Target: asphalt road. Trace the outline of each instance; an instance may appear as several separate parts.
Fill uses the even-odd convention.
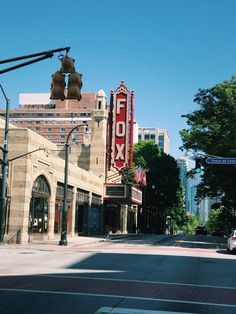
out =
[[[236,255],[226,252],[225,239],[201,235],[195,236],[180,235],[176,236],[164,236],[147,235],[123,239],[86,244],[76,243],[67,247],[63,247],[56,245],[39,245],[19,246],[9,245],[0,247],[0,313],[15,314],[53,313],[78,314],[109,313],[188,313],[236,313]]]

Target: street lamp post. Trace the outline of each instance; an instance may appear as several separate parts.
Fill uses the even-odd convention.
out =
[[[3,88],[1,84],[0,83],[0,87],[6,101],[6,113],[5,120],[4,141],[4,146],[0,149],[3,151],[2,170],[2,178],[1,193],[0,224],[0,243],[1,245],[4,241],[5,226],[6,206],[6,182],[7,178],[8,158],[8,142],[9,122],[9,114],[10,100],[7,98]]]
[[[83,125],[78,125],[71,129],[67,136],[65,147],[65,160],[64,179],[64,194],[63,198],[64,198],[63,204],[62,215],[62,223],[61,238],[59,242],[59,245],[63,245],[65,246],[68,244],[67,239],[67,199],[68,191],[67,187],[68,183],[68,172],[69,152],[69,146],[70,146],[69,142],[70,136],[74,130],[75,130],[81,127],[88,127],[88,125],[86,124],[81,124]]]

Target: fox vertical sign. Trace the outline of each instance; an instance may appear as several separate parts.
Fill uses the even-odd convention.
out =
[[[113,167],[120,171],[128,166],[128,143],[129,117],[130,97],[130,93],[125,86],[122,80],[121,84],[113,94],[113,112],[112,135],[112,140],[111,159],[111,163]]]

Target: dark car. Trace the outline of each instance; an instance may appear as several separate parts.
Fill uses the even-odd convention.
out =
[[[200,234],[207,235],[207,231],[206,227],[202,226],[197,226],[196,231],[196,235]]]

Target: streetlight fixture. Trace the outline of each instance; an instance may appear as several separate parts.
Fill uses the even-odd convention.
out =
[[[69,142],[70,136],[73,132],[75,130],[82,127],[84,128],[88,128],[88,124],[86,123],[84,124],[75,126],[75,127],[71,129],[67,136],[65,147],[65,160],[64,179],[64,195],[63,197],[64,199],[62,211],[62,223],[61,238],[58,245],[65,246],[68,244],[67,239],[67,197],[68,191],[67,187],[68,183],[68,172],[69,152],[69,146],[70,146]]]

